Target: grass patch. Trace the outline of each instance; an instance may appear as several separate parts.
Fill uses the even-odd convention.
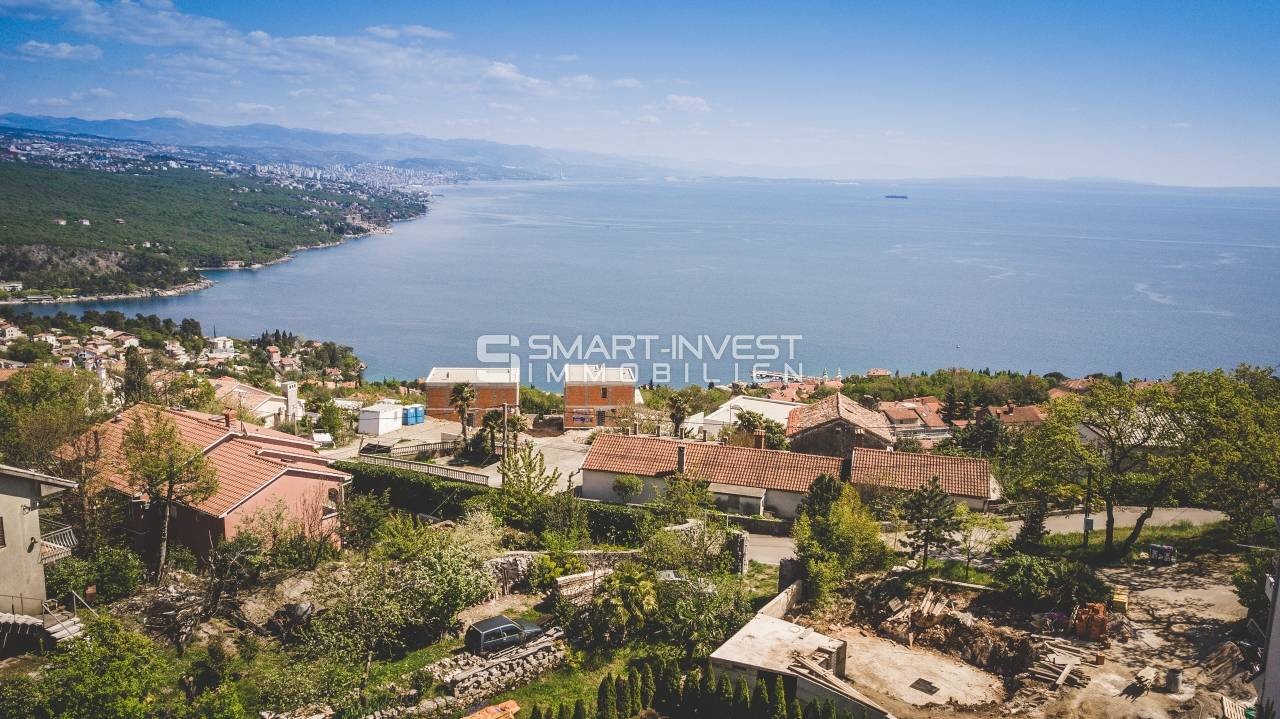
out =
[[[774,565],[769,565],[754,561],[750,561],[747,573],[743,578],[743,584],[753,608],[757,610],[778,594],[778,567]]]
[[[461,638],[449,638],[424,647],[409,651],[404,656],[394,660],[375,663],[370,672],[370,685],[375,686],[396,680],[434,662],[442,659],[462,648],[464,643]]]
[[[576,662],[549,673],[522,687],[497,694],[489,702],[493,705],[513,698],[522,708],[522,714],[530,712],[535,704],[556,707],[565,702],[571,706],[580,698],[589,706],[593,708],[600,681],[608,674],[624,674],[628,666],[635,661],[652,655],[650,648],[643,645],[628,645],[612,651],[589,653]]]
[[[1243,551],[1233,543],[1227,522],[1223,521],[1199,525],[1184,521],[1167,525],[1145,526],[1128,556],[1107,557],[1105,553],[1105,529],[1098,528],[1090,534],[1090,543],[1088,548],[1083,547],[1083,532],[1055,533],[1047,536],[1042,544],[1044,554],[1075,559],[1091,563],[1124,562],[1130,561],[1152,544],[1166,544],[1176,548],[1181,559],[1208,553],[1238,553]],[[1130,528],[1116,528],[1115,539],[1117,550],[1128,535]]]
[[[989,573],[975,566],[971,567],[966,574],[965,564],[962,560],[948,559],[946,560],[931,560],[927,571],[921,574],[923,579],[937,578],[952,581],[990,586],[995,583],[994,577]]]

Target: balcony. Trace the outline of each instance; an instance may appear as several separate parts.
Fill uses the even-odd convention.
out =
[[[70,556],[77,543],[73,530],[70,526],[60,525],[53,525],[49,526],[42,526],[42,533],[40,539],[40,556],[43,564],[48,565]]]

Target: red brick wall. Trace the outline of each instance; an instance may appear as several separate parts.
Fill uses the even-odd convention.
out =
[[[503,385],[475,385],[477,399],[472,409],[473,415],[473,425],[478,427],[485,412],[490,409],[501,409],[504,402],[510,404],[512,413],[519,412],[518,385],[513,384]],[[426,414],[434,418],[457,421],[458,415],[450,400],[452,385],[427,387],[425,397]]]
[[[606,410],[606,419],[605,424],[609,424],[610,417],[616,408],[635,405],[635,386],[629,383],[611,384],[577,384],[565,383],[565,407],[564,424],[566,428],[598,427],[598,410]],[[602,391],[606,387],[608,397],[602,397]]]

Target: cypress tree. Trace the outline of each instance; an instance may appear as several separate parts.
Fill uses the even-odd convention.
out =
[[[529,719],[543,719],[543,715],[541,707],[536,704],[531,711]]]
[[[617,710],[615,694],[615,685],[613,677],[610,673],[602,679],[598,689],[596,713],[596,719],[617,719]]]
[[[784,682],[781,676],[776,676],[774,680],[773,687],[771,694],[772,703],[771,710],[771,719],[788,719],[788,705]]]
[[[641,672],[640,695],[642,708],[653,708],[655,705],[655,680],[653,670],[649,664],[645,664]]]
[[[820,710],[819,715],[820,719],[837,719],[836,709],[831,700],[823,700],[820,705]]]
[[[732,707],[732,714],[736,717],[751,717],[750,700],[751,695],[746,683],[743,679],[738,679],[735,683],[735,689]]]
[[[628,670],[627,676],[628,692],[628,716],[634,716],[638,714],[643,707],[643,703],[641,699],[641,677],[639,672],[633,667]]]
[[[628,680],[622,675],[618,675],[614,680],[614,695],[617,717],[620,719],[629,719],[632,715],[629,711],[629,689]]]
[[[793,696],[790,701],[788,707],[788,719],[804,719],[802,707],[798,697]]]
[[[573,712],[572,719],[587,719],[587,713],[585,703],[582,699],[578,699],[575,704]]]
[[[772,705],[767,686],[767,680],[759,676],[756,680],[751,699],[751,716],[755,719],[770,719],[772,712]]]
[[[680,684],[681,692],[677,706],[685,716],[697,716],[701,705],[700,678],[700,671],[696,669],[685,677]]]
[[[708,666],[703,672],[699,686],[700,696],[699,708],[700,716],[710,719],[719,716],[716,678]]]
[[[722,716],[725,714],[731,714],[733,710],[733,701],[734,695],[732,683],[726,674],[719,674],[717,684],[717,707]]]
[[[573,708],[567,703],[561,703],[559,709],[557,719],[573,719]]]
[[[820,719],[820,711],[819,702],[815,700],[816,701],[811,701],[804,706],[803,713],[803,719]]]

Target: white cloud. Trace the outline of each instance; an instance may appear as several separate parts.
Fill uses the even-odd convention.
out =
[[[453,38],[453,33],[424,25],[405,25],[401,26],[383,25],[365,27],[365,32],[383,39],[394,39],[402,37],[411,38],[420,38],[444,40]]]
[[[524,109],[520,106],[515,104],[498,102],[489,102],[487,105],[489,109],[497,111],[512,112],[518,112]]]
[[[638,79],[632,78],[622,78],[613,81],[612,85],[617,88],[636,89],[644,87],[644,83]]]
[[[87,96],[101,98],[108,98],[115,97],[116,94],[112,91],[108,89],[100,87],[94,87],[84,93]]]
[[[673,94],[668,94],[662,104],[662,108],[668,111],[674,111],[704,113],[710,112],[711,108],[706,99],[701,97],[696,96]]]
[[[568,53],[558,55],[554,58],[556,62],[567,63],[576,62],[581,58],[576,54]]]
[[[522,74],[516,65],[507,62],[493,61],[485,72],[484,77],[516,89],[530,91],[545,88],[548,82]]]
[[[387,103],[394,102],[396,98],[392,95],[384,93],[375,92],[368,96],[370,101],[382,103]]]
[[[27,103],[33,106],[54,107],[65,107],[72,104],[69,99],[60,97],[47,97],[45,98],[32,98]]]
[[[1179,121],[1169,123],[1168,127],[1173,129],[1182,130],[1192,129],[1192,124],[1188,122]]]
[[[566,89],[580,91],[590,91],[596,89],[598,83],[591,75],[585,74],[580,74],[574,76],[562,77],[558,82],[560,86]]]
[[[753,123],[749,121],[731,120],[730,123],[731,126],[737,128],[753,128]]]
[[[234,105],[238,111],[247,114],[269,114],[275,112],[275,107],[265,104],[249,102],[238,102]]]
[[[75,45],[66,42],[48,43],[31,40],[17,47],[18,52],[28,57],[61,60],[98,60],[102,55],[102,50],[93,44]]]
[[[647,114],[636,118],[635,122],[642,124],[654,125],[660,123],[660,118],[652,114]]]

